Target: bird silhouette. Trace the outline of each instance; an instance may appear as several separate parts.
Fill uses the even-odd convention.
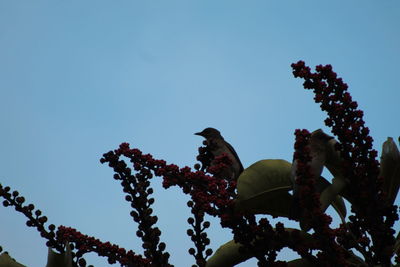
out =
[[[225,153],[229,157],[233,164],[230,165],[227,173],[230,179],[237,180],[240,174],[243,170],[243,166],[236,152],[232,146],[227,142],[224,139],[218,130],[214,128],[208,127],[202,131],[194,134],[204,137],[207,141],[207,145],[214,157],[215,158]],[[212,167],[213,162],[211,162]]]

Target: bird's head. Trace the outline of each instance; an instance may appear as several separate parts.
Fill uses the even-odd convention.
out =
[[[222,137],[220,133],[217,129],[209,127],[207,129],[206,127],[203,131],[195,133],[195,135],[198,135],[203,137],[207,139],[214,138]]]

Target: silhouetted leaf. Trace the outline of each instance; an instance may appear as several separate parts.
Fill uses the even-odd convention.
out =
[[[239,252],[239,248],[243,246],[239,243],[237,243],[233,240],[231,240],[217,249],[217,250],[214,254],[207,262],[206,267],[229,267],[234,266],[249,259],[253,257],[253,254],[249,253],[241,253]]]
[[[247,251],[243,253],[243,251],[239,252],[239,248],[243,246],[239,243],[236,243],[233,239],[223,245],[219,248],[217,250],[214,254],[207,262],[206,267],[229,267],[234,266],[249,259],[255,255],[252,253]],[[306,243],[314,243],[315,241],[313,237],[309,234],[304,232],[297,229],[289,228],[285,228],[285,231],[289,233],[289,239],[295,236],[295,241],[300,237]],[[288,265],[291,266],[296,266],[294,265]],[[298,266],[304,266],[300,265]],[[309,265],[304,265],[305,266]]]
[[[25,265],[23,265],[17,262],[12,258],[11,258],[7,252],[5,252],[0,255],[0,267],[25,267]]]
[[[400,231],[397,235],[395,242],[394,248],[393,250],[394,254],[400,256]]]
[[[238,196],[236,202],[236,207],[239,212],[245,210],[257,214],[269,214],[273,216],[289,217],[291,206],[293,203],[293,196],[287,192],[292,190],[292,184],[290,180],[291,172],[291,164],[284,160],[276,160],[262,160],[255,163],[243,171],[238,180]],[[330,188],[320,196],[324,206],[324,210],[331,204],[343,219],[346,215],[346,208],[343,199],[338,194],[332,195],[336,186],[331,187],[331,183],[322,177],[318,177],[316,184],[316,189],[319,194],[328,188]]]
[[[72,261],[71,250],[69,244],[67,243],[66,247],[66,251],[60,254],[55,252],[50,248],[48,250],[48,259],[46,267],[72,267]]]
[[[391,137],[387,137],[389,138],[383,143],[382,150],[381,161],[380,174],[383,178],[383,188],[384,192],[386,192],[388,200],[392,203],[395,201],[397,194],[399,190],[400,182],[400,154],[398,149],[395,143]]]
[[[335,146],[338,142],[334,139],[332,139],[327,142],[326,147],[326,159],[325,166],[333,176],[339,178],[343,179],[344,178],[342,172],[342,166],[343,160],[340,154],[340,151],[336,150]]]
[[[242,253],[238,251],[243,246],[239,243],[236,243],[233,239],[225,244],[218,248],[214,255],[207,261],[206,267],[231,267],[243,262],[255,256],[249,252]],[[288,267],[313,267],[314,265],[308,261],[304,259],[297,259],[288,262]],[[357,256],[350,252],[349,257],[346,259],[349,264],[353,264],[355,266],[364,266],[365,262],[361,258]],[[314,242],[312,236],[308,234],[303,232],[299,232],[306,241],[310,242]],[[289,228],[285,230],[291,232],[298,230]]]
[[[364,260],[358,256],[354,254],[350,249],[348,252],[348,254],[346,260],[349,266],[368,266]],[[374,266],[377,267],[379,266]]]
[[[276,160],[262,160],[255,163],[243,171],[243,173],[239,176],[237,185],[238,193],[236,204],[237,210],[247,210],[256,213],[261,213],[270,214],[274,216],[281,216],[288,217],[290,209],[292,196],[287,192],[293,188],[290,179],[291,164],[284,160],[274,159]],[[275,201],[270,201],[272,199]]]
[[[331,205],[332,205],[341,218],[342,222],[344,222],[347,212],[345,204],[343,198],[339,194],[345,186],[345,182],[341,179],[334,178],[332,184],[321,176],[317,181],[317,186],[320,184],[324,184],[324,188],[317,189],[317,191],[321,193],[320,199],[321,205],[321,209],[323,212]]]

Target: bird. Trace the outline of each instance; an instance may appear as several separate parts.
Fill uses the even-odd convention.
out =
[[[243,171],[244,169],[239,157],[236,152],[234,148],[229,143],[225,141],[221,134],[217,129],[211,127],[207,127],[202,131],[194,134],[204,137],[207,141],[207,145],[215,158],[225,153],[230,159],[233,162],[229,168],[228,176],[229,174],[230,179],[237,180],[239,176]],[[212,167],[212,161],[211,164]]]

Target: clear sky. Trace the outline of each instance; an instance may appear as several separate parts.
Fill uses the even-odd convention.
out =
[[[365,113],[365,120],[375,140],[374,146],[379,151],[387,136],[400,136],[399,114],[400,2],[395,0],[379,1],[243,1],[187,0],[183,1],[88,0],[82,1],[0,0],[0,184],[11,186],[42,210],[51,223],[73,227],[84,233],[141,253],[141,245],[135,234],[136,226],[129,215],[130,205],[124,199],[120,185],[112,179],[112,169],[99,163],[102,154],[125,142],[170,163],[193,166],[202,139],[192,134],[209,126],[216,127],[235,148],[246,168],[257,160],[279,158],[291,161],[293,152],[294,130],[300,128],[330,130],[323,125],[325,115],[313,101],[312,93],[302,89],[302,81],[292,76],[290,64],[301,59],[313,67],[318,64],[332,64],[335,70],[349,85],[350,92]],[[159,225],[174,266],[190,266],[194,260],[187,252],[192,243],[186,235],[188,211],[186,204],[187,198],[177,189],[163,190],[159,179],[154,184],[156,202],[154,210],[159,217]],[[45,266],[47,248],[37,232],[25,226],[25,217],[9,208],[0,207],[0,245],[21,263],[34,267]],[[232,238],[229,230],[222,230],[217,221],[212,221],[211,245],[214,249]],[[100,267],[109,265],[103,258],[87,256],[88,263]],[[284,252],[280,259],[294,258],[293,254]],[[239,266],[256,266],[255,260]]]

